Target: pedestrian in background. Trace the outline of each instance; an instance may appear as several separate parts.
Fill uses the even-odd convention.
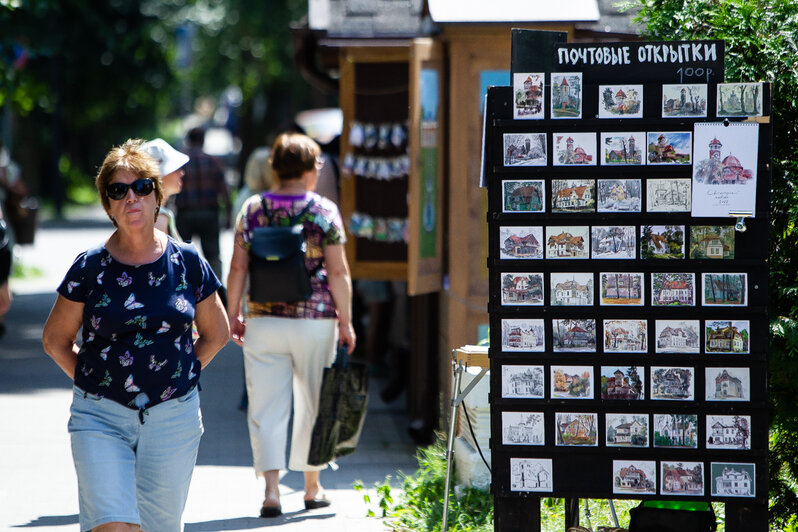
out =
[[[279,135],[272,148],[271,165],[279,186],[275,191],[251,197],[244,205],[236,223],[233,255],[228,279],[229,315],[232,340],[243,346],[249,403],[248,423],[256,473],[265,477],[265,498],[260,511],[261,517],[274,517],[281,514],[279,495],[279,470],[286,469],[287,430],[293,397],[294,420],[288,469],[304,472],[304,507],[310,510],[330,505],[320,482],[320,470],[327,466],[313,466],[307,463],[313,427],[317,413],[323,372],[335,359],[337,345],[345,345],[351,354],[356,340],[351,318],[351,281],[344,251],[345,233],[338,207],[329,200],[313,192],[318,176],[320,147],[306,135],[291,133]],[[286,224],[288,219],[301,213],[312,200],[310,207],[296,222],[302,225],[307,246],[305,266],[311,276],[312,294],[307,301],[264,303],[248,302],[246,321],[242,314],[242,300],[249,267],[248,250],[254,229],[267,224]]]
[[[3,213],[2,206],[0,206],[0,339],[5,335],[5,326],[3,319],[9,310],[13,299],[9,284],[9,279],[11,271],[12,259],[11,244],[8,232],[8,228]]]
[[[115,529],[178,532],[203,429],[198,394],[199,374],[228,340],[229,328],[217,291],[221,283],[192,246],[180,243],[154,227],[163,193],[157,163],[143,151],[141,140],[130,140],[108,152],[95,181],[103,206],[116,229],[104,244],[79,254],[58,289],[58,296],[43,331],[43,348],[74,383],[69,429],[78,482],[81,531],[110,524]],[[192,322],[196,325],[198,339],[192,342]],[[76,335],[82,327],[82,343],[76,344]]]
[[[220,207],[226,224],[230,216],[230,198],[221,162],[203,151],[205,130],[199,126],[189,130],[186,137],[189,161],[183,168],[185,172],[181,192],[175,196],[177,231],[187,241],[193,240],[194,236],[199,236],[203,254],[218,278],[222,277],[219,246],[220,220]]]
[[[143,143],[142,148],[149,155],[158,162],[161,179],[163,195],[155,227],[182,242],[177,226],[174,213],[166,205],[169,198],[182,190],[182,178],[185,173],[182,167],[189,161],[189,157],[185,154],[176,150],[164,140],[159,138]]]
[[[262,193],[271,190],[274,186],[274,180],[269,160],[271,149],[265,146],[255,148],[248,158],[245,166],[244,175],[244,184],[239,190],[232,211],[233,215],[237,215],[240,211],[245,201],[253,195]]]

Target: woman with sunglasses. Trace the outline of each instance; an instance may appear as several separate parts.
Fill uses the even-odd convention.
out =
[[[202,431],[197,384],[201,371],[227,342],[229,331],[226,316],[218,296],[219,280],[193,247],[176,241],[154,227],[163,193],[157,162],[143,151],[140,140],[130,140],[109,151],[95,181],[104,207],[116,229],[104,244],[79,254],[58,289],[58,296],[43,331],[43,348],[75,383],[68,428],[78,480],[81,530],[135,530],[174,532],[182,530],[181,519]],[[199,339],[192,341],[192,323],[196,323]],[[75,340],[82,327],[82,342]]]

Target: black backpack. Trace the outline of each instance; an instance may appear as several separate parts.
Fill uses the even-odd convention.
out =
[[[257,303],[276,302],[293,302],[308,300],[312,293],[310,277],[316,271],[308,273],[305,263],[305,255],[307,247],[303,233],[303,226],[297,222],[313,204],[314,200],[310,200],[300,213],[293,217],[289,217],[289,226],[275,226],[263,197],[261,197],[264,213],[270,225],[256,228],[252,232],[249,255],[250,300]]]

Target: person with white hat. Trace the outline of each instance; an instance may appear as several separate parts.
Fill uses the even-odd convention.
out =
[[[161,138],[156,138],[143,144],[142,149],[158,162],[162,183],[163,197],[155,227],[178,240],[182,240],[176,227],[175,215],[166,205],[167,200],[173,195],[179,193],[182,189],[182,178],[185,173],[183,167],[189,160],[189,156],[175,149],[171,145]]]

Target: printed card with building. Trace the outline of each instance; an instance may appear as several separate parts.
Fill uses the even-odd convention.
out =
[[[553,352],[596,352],[596,323],[594,319],[552,319]]]
[[[648,349],[647,336],[647,320],[603,320],[604,340],[604,353],[646,353]]]
[[[734,259],[735,243],[735,231],[733,226],[690,226],[690,249],[689,258],[694,259]]]
[[[600,288],[600,305],[643,306],[644,302],[644,280],[643,273],[637,272],[600,272],[599,278]]]
[[[503,135],[503,145],[504,167],[531,166],[547,166],[547,150],[546,135],[543,133],[508,133]]]
[[[591,253],[593,259],[636,259],[636,230],[635,226],[592,226],[592,248]]]
[[[705,368],[705,400],[710,401],[739,402],[746,402],[750,401],[750,369],[746,367],[729,368],[727,367]]]
[[[654,165],[688,165],[692,164],[692,132],[658,131],[647,132],[647,164]]]
[[[705,352],[709,354],[746,354],[750,353],[750,320],[705,320]]]
[[[552,212],[576,213],[579,212],[595,212],[596,206],[596,184],[594,179],[554,179],[551,181],[552,197]]]
[[[643,118],[643,99],[644,89],[643,85],[599,85],[598,89],[599,93],[598,117],[601,119],[606,118]]]
[[[603,212],[610,213],[614,212],[627,213],[634,213],[641,212],[642,196],[641,179],[599,179],[597,190],[598,212]]]
[[[502,350],[506,352],[543,352],[545,348],[544,320],[540,319],[502,319]]]
[[[664,84],[662,88],[663,93],[662,118],[699,118],[707,116],[707,84]]]
[[[695,397],[695,369],[692,367],[666,367],[654,366],[650,368],[650,392],[652,400],[692,401]]]
[[[552,459],[510,458],[510,487],[511,491],[522,492],[551,492],[553,489],[553,468]]]
[[[700,353],[700,329],[699,320],[655,320],[656,349],[656,353],[685,353],[696,354]]]
[[[501,301],[502,305],[542,306],[544,303],[544,288],[543,273],[516,272],[512,273],[508,272],[501,275],[502,284]]]
[[[692,179],[673,178],[675,179],[649,179],[646,181],[647,193],[647,212],[691,212],[692,186]]]
[[[502,411],[502,443],[505,445],[522,445],[541,446],[545,444],[544,416],[543,412],[522,412]]]
[[[642,225],[640,242],[641,252],[641,258],[646,259],[684,259],[685,255],[685,226],[681,225]]]
[[[550,283],[551,291],[550,304],[553,306],[593,306],[594,290],[593,272],[583,273],[569,272],[567,273],[551,273]]]
[[[553,399],[583,399],[592,400],[594,397],[594,371],[593,366],[561,366],[553,365],[550,367],[551,377],[551,392],[550,397]]]
[[[756,465],[753,463],[743,463],[711,462],[710,467],[711,495],[719,497],[756,497]]]
[[[702,273],[702,283],[703,287],[702,298],[702,304],[705,306],[747,306],[747,301],[748,273]]]
[[[590,235],[588,226],[546,226],[546,259],[588,259],[590,255]]]
[[[601,399],[608,400],[645,400],[644,368],[635,366],[601,366]]]
[[[759,82],[757,83],[721,83],[717,84],[717,94],[716,117],[757,117],[763,115],[763,83]]]
[[[605,443],[607,447],[632,447],[645,448],[649,446],[649,416],[645,414],[617,413],[607,413],[605,416]]]
[[[546,211],[545,186],[545,180],[502,180],[502,212],[509,213],[542,213]]]
[[[545,93],[545,73],[514,73],[513,78],[514,119],[545,119],[544,109]]]
[[[499,230],[499,243],[500,251],[499,255],[501,259],[521,259],[525,260],[536,259],[543,259],[543,228],[540,226],[501,226]]]
[[[657,490],[656,461],[628,460],[613,460],[613,494],[628,494],[635,495],[648,494],[655,495]]]
[[[553,142],[553,166],[597,166],[596,134],[592,132],[562,133],[552,132]]]
[[[641,165],[645,164],[645,160],[644,155],[646,147],[646,136],[645,132],[601,132],[600,137],[600,142],[601,164],[618,166],[625,165]]]
[[[594,447],[598,446],[598,415],[595,413],[571,413],[555,412],[555,424],[556,446],[589,446]]]
[[[502,398],[523,399],[545,399],[545,382],[544,367],[535,365],[502,365]]]
[[[660,463],[660,477],[661,481],[660,492],[661,495],[685,496],[704,496],[704,466],[703,462],[675,462],[662,460]]]
[[[577,119],[582,118],[582,73],[551,73],[551,119]]]
[[[689,273],[651,273],[651,282],[652,306],[695,306],[696,295],[695,286],[695,274],[691,272]]]
[[[706,445],[707,449],[720,449],[751,450],[751,416],[747,415],[706,415]]]
[[[698,449],[698,416],[694,414],[679,414],[654,414],[654,432],[653,447],[658,448]]]

